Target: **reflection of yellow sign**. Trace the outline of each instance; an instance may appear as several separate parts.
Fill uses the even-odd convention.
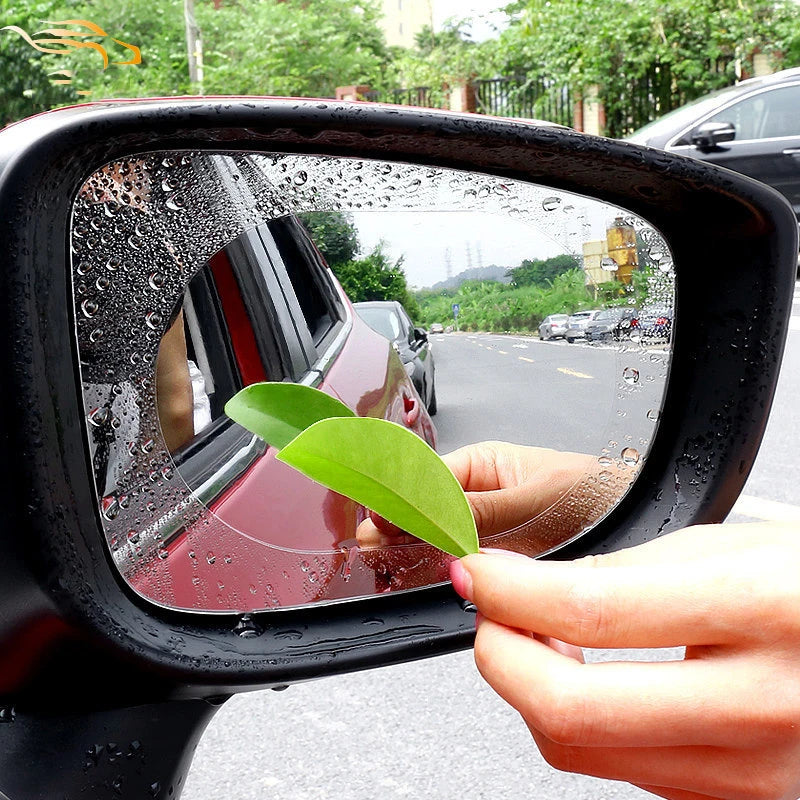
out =
[[[103,70],[108,67],[110,60],[106,48],[98,42],[84,40],[90,37],[100,37],[107,38],[131,52],[130,60],[110,62],[117,65],[135,65],[141,63],[141,52],[138,47],[109,36],[101,27],[87,20],[67,20],[48,23],[57,26],[73,25],[78,26],[78,30],[67,28],[49,28],[37,32],[32,36],[17,26],[11,25],[0,28],[0,30],[9,30],[17,33],[35,49],[41,52],[55,54],[65,54],[71,52],[71,49],[89,48],[99,53],[103,61]],[[67,69],[50,74],[64,76],[52,82],[58,84],[67,84],[71,82],[73,73]],[[77,94],[87,94],[90,92],[80,91]]]

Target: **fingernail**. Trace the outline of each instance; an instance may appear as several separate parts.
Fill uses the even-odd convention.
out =
[[[462,564],[461,560],[456,560],[450,563],[450,579],[456,592],[462,597],[467,600],[472,601],[472,577]]]
[[[497,555],[514,558],[529,560],[531,560],[530,557],[524,554],[509,550],[494,548],[480,548],[480,553],[486,554]]]

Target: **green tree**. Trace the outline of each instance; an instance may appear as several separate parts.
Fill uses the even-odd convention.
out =
[[[419,319],[419,309],[415,298],[409,291],[405,275],[402,269],[402,258],[393,264],[380,244],[371,253],[361,258],[331,266],[351,302],[396,300],[403,305],[413,320]]]
[[[579,260],[575,255],[563,254],[546,259],[523,260],[519,267],[509,270],[507,274],[511,279],[513,285],[517,286],[534,285],[545,285],[551,282],[560,274],[580,267]]]
[[[623,116],[633,81],[652,75],[656,65],[663,80],[659,96],[662,112],[713,89],[734,83],[738,67],[752,71],[752,57],[759,52],[771,54],[776,67],[791,66],[800,49],[800,6],[790,0],[518,0],[507,7],[509,26],[485,50],[493,69],[501,74],[531,73],[545,76],[557,86],[568,85],[575,96],[591,86],[599,86],[606,112],[620,130],[611,130],[615,135],[622,134],[627,123]]]
[[[44,54],[31,47],[20,34],[12,30],[0,30],[0,128],[12,122],[59,105],[75,102],[77,97],[72,86],[55,84],[49,73],[65,68],[55,56]],[[16,26],[30,35],[45,27],[44,21],[54,19],[54,2],[14,2],[10,0],[0,0],[0,26]]]
[[[379,84],[390,55],[379,23],[380,10],[376,0],[331,0],[268,2],[260,0],[240,0],[215,9],[209,1],[198,7],[197,18],[203,35],[205,55],[205,92],[210,93],[225,93],[311,97],[332,97],[340,84]]]
[[[351,215],[345,212],[311,212],[297,215],[310,234],[316,245],[331,267],[354,260],[360,249],[357,232]]]

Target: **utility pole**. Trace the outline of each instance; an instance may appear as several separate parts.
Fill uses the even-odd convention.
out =
[[[192,84],[196,89],[198,94],[203,94],[203,73],[202,42],[199,29],[194,14],[194,0],[184,0],[184,13],[189,69],[189,77]]]

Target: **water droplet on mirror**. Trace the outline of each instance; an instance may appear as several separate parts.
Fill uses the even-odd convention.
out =
[[[110,417],[110,413],[107,407],[98,407],[89,412],[88,419],[89,423],[96,427],[99,427],[107,423]]]
[[[98,328],[94,330],[90,333],[89,338],[90,342],[95,343],[101,339],[103,335],[103,330]]]
[[[629,447],[622,450],[621,456],[624,463],[629,466],[634,466],[639,462],[640,456],[639,452],[633,448]]]
[[[167,559],[169,555],[169,551],[165,547],[161,547],[157,549],[157,554],[159,558],[163,560]]]
[[[623,378],[626,383],[632,385],[638,383],[639,379],[639,372],[637,369],[630,367],[626,367],[623,371]]]
[[[151,329],[155,330],[163,323],[163,319],[160,313],[154,311],[148,313],[145,318],[145,322]]]
[[[208,552],[206,559],[208,564],[211,565],[215,563],[216,561],[216,557],[213,552]]]
[[[611,472],[607,471],[601,471],[598,476],[599,480],[604,482],[608,482],[611,478],[612,477]]]
[[[96,301],[91,299],[86,299],[81,304],[81,309],[83,314],[87,319],[92,317],[96,314],[99,309],[99,305]]]
[[[552,196],[545,198],[542,202],[542,209],[548,212],[556,210],[560,206],[562,202],[561,198],[556,196]]]
[[[602,456],[598,458],[598,464],[605,467],[613,465],[613,460],[607,456]]]
[[[660,411],[656,409],[650,409],[647,413],[647,418],[650,420],[655,422],[659,420],[660,416]]]
[[[304,185],[308,180],[308,174],[304,170],[300,170],[293,176],[293,183],[298,186]]]
[[[608,257],[604,257],[600,263],[601,268],[606,271],[618,271],[619,266],[615,259]]]
[[[16,715],[15,707],[10,705],[2,705],[0,708],[0,723],[11,723],[15,721]]]
[[[148,282],[151,288],[157,290],[163,287],[164,283],[164,277],[161,273],[153,272],[149,277]]]
[[[140,535],[138,531],[134,530],[129,530],[126,536],[128,542],[132,544],[138,544],[140,540]]]
[[[233,630],[234,633],[243,638],[256,638],[264,633],[264,629],[253,620],[252,616],[248,614],[244,614],[237,622]]]

